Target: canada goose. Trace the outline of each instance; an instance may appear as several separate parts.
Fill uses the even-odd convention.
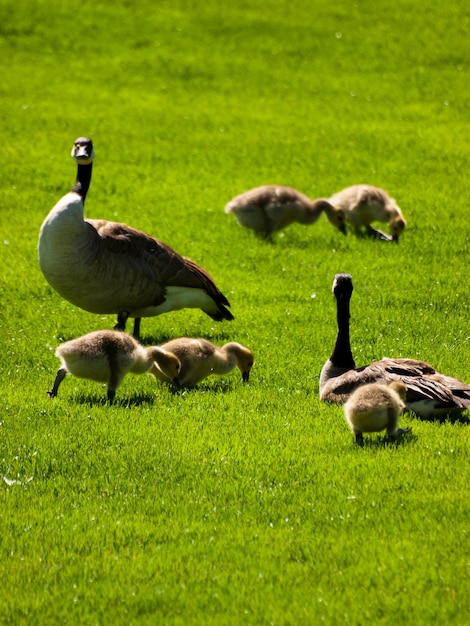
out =
[[[194,262],[181,256],[174,250],[158,240],[124,224],[102,220],[84,219],[84,204],[91,179],[94,150],[92,142],[89,138],[77,138],[72,149],[72,156],[77,163],[77,178],[73,189],[59,200],[45,219],[40,229],[38,250],[40,267],[48,283],[66,300],[87,311],[99,314],[118,314],[117,329],[124,330],[128,317],[135,317],[134,336],[139,337],[140,318],[186,308],[200,308],[215,321],[232,320],[233,315],[226,307],[231,305],[217,287],[208,273]]]
[[[251,369],[254,363],[254,356],[249,349],[238,343],[233,342],[227,343],[221,347],[216,346],[206,339],[184,337],[171,340],[161,345],[163,349],[176,355],[181,363],[181,368],[176,381],[178,386],[192,386],[212,374],[223,375],[229,373],[237,366],[241,370],[243,382],[248,382]],[[166,375],[162,370],[154,367],[151,372],[158,378],[167,382],[171,382],[171,378]]]
[[[330,203],[343,209],[347,219],[353,226],[358,235],[361,231],[364,226],[369,235],[385,240],[392,240],[396,242],[406,226],[406,222],[400,209],[395,202],[383,189],[371,185],[364,184],[347,187],[329,198]],[[371,223],[375,221],[389,224],[391,236],[371,227]]]
[[[180,363],[177,357],[161,348],[156,346],[144,348],[131,336],[121,331],[104,330],[92,332],[59,345],[55,352],[62,364],[58,371],[52,388],[48,392],[49,397],[56,397],[59,386],[67,373],[94,381],[108,383],[107,398],[111,404],[114,399],[116,390],[127,373],[142,374],[149,372],[153,367],[159,367],[169,379],[175,380],[180,370]]]
[[[406,409],[414,411],[418,415],[424,418],[450,414],[458,414],[470,407],[470,385],[458,379],[447,376],[438,372],[426,362],[407,358],[385,359],[357,368],[351,351],[349,323],[350,315],[350,301],[353,289],[352,278],[350,274],[337,274],[334,279],[333,290],[337,304],[337,322],[338,330],[334,349],[330,357],[323,366],[320,376],[320,397],[323,401],[344,404],[355,389],[367,383],[377,382],[387,384],[395,380],[403,382],[407,386],[406,401]]]
[[[344,405],[344,412],[345,418],[358,444],[363,446],[363,432],[378,432],[386,429],[387,435],[391,440],[397,440],[404,434],[410,431],[410,429],[397,429],[399,417],[405,407],[406,393],[406,385],[399,381],[393,381],[387,385],[376,383],[366,384],[356,389]]]
[[[324,199],[313,200],[293,188],[279,185],[265,185],[247,191],[233,198],[225,207],[225,213],[233,213],[240,225],[269,237],[273,232],[281,230],[294,222],[306,225],[312,224],[318,220],[323,210],[329,221],[344,234],[346,233],[344,211],[335,207],[328,201]]]

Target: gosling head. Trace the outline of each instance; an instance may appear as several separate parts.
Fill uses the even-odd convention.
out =
[[[389,383],[388,387],[396,392],[400,398],[404,403],[406,403],[406,399],[407,387],[403,382],[399,381],[394,381],[390,383]]]
[[[246,347],[236,343],[231,343],[233,344],[228,344],[229,350],[235,354],[237,366],[241,372],[243,382],[248,382],[251,370],[254,364],[254,356],[252,352]]]
[[[72,150],[71,155],[75,162],[82,165],[87,165],[91,163],[95,155],[93,144],[91,139],[84,137],[80,137],[75,140]]]
[[[159,347],[154,352],[155,366],[172,381],[175,386],[179,387],[180,385],[178,378],[181,370],[181,363],[179,358],[171,352]]]
[[[346,227],[346,216],[344,210],[341,208],[331,204],[328,200],[318,200],[324,204],[324,210],[328,220],[334,226],[341,232],[345,235],[347,234]]]
[[[406,226],[406,222],[403,217],[398,216],[392,219],[389,224],[392,238],[392,241],[398,242],[399,237],[403,232]]]

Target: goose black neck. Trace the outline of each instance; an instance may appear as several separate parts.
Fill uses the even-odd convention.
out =
[[[86,164],[82,164],[78,163],[77,172],[77,176],[75,184],[72,190],[81,196],[83,203],[84,203],[90,185],[92,172],[92,163]]]
[[[337,321],[338,331],[335,346],[332,354],[330,360],[335,366],[348,369],[352,369],[356,367],[354,359],[351,351],[350,340],[350,329],[349,325],[350,315],[350,296],[337,295]]]

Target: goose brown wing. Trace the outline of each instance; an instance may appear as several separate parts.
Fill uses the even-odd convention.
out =
[[[227,299],[217,287],[214,281],[207,271],[194,262],[182,256],[169,246],[150,235],[121,223],[90,219],[86,220],[96,231],[100,238],[101,246],[109,253],[125,256],[130,264],[134,263],[138,265],[140,272],[157,281],[164,287],[172,286],[192,288],[205,290],[214,301],[219,309],[218,313],[209,313],[213,318],[219,320],[230,320],[234,317],[225,307],[231,305]]]
[[[328,383],[328,393],[333,397],[335,402],[345,402],[354,389],[368,383],[380,383],[387,384],[395,380],[399,380],[407,385],[407,396],[406,400],[408,405],[424,400],[434,401],[436,408],[470,408],[470,386],[459,380],[439,373],[428,363],[421,361],[403,358],[404,359],[384,359],[347,372],[339,376],[337,380],[333,377]]]

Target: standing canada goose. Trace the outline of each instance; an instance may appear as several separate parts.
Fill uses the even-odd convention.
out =
[[[59,345],[54,354],[61,360],[62,365],[58,371],[52,388],[47,392],[50,397],[56,396],[60,384],[68,373],[78,377],[108,384],[107,397],[112,404],[117,389],[127,373],[144,374],[157,367],[171,380],[176,380],[180,370],[180,362],[176,356],[160,347],[155,346],[144,348],[131,336],[123,332],[106,330],[92,332]]]
[[[357,234],[361,234],[361,228],[365,227],[368,235],[385,240],[398,242],[399,237],[405,228],[406,222],[400,209],[396,203],[383,189],[371,185],[364,184],[347,187],[329,198],[330,203],[343,209],[347,219],[353,226]],[[371,227],[371,223],[375,221],[389,224],[391,236]]]
[[[406,409],[411,410],[423,418],[427,418],[450,414],[458,414],[470,407],[470,385],[460,380],[437,372],[432,366],[425,362],[408,358],[385,359],[357,368],[351,351],[349,323],[350,317],[350,301],[353,289],[352,278],[350,274],[337,274],[334,279],[333,290],[337,304],[337,321],[338,331],[333,352],[322,368],[320,376],[320,399],[328,402],[344,404],[355,389],[365,384],[375,382],[387,384],[393,381],[402,381],[406,386]]]
[[[243,382],[248,382],[251,369],[254,363],[254,357],[251,351],[239,343],[231,342],[219,347],[204,339],[183,337],[171,340],[161,345],[164,350],[172,353],[177,356],[181,364],[181,368],[176,381],[178,386],[192,386],[212,374],[223,375],[229,373],[237,366],[241,370]],[[151,372],[159,379],[171,383],[171,379],[162,370],[154,367]]]
[[[410,428],[397,430],[398,420],[405,406],[406,394],[406,385],[399,381],[393,381],[387,385],[376,383],[366,384],[356,389],[344,405],[344,412],[345,418],[358,444],[363,446],[363,432],[378,432],[385,429],[390,440],[398,440],[403,434],[410,432]]]
[[[225,213],[233,213],[240,225],[269,237],[272,233],[283,229],[295,222],[307,225],[312,224],[318,220],[323,211],[326,215],[328,220],[345,235],[346,231],[344,210],[335,207],[328,201],[324,199],[313,200],[293,188],[279,185],[266,185],[249,190],[233,198],[225,207]]]
[[[184,308],[200,308],[215,321],[232,320],[234,316],[225,308],[231,305],[225,296],[221,293],[208,273],[194,262],[181,256],[162,242],[140,231],[123,224],[102,220],[84,219],[84,204],[91,179],[94,151],[92,141],[87,138],[77,138],[72,149],[72,156],[77,163],[77,178],[73,189],[58,201],[45,219],[40,229],[38,250],[40,267],[48,283],[64,298],[76,306],[93,313],[118,315],[117,329],[124,330],[128,317],[135,317],[134,336],[139,337],[140,319]]]

